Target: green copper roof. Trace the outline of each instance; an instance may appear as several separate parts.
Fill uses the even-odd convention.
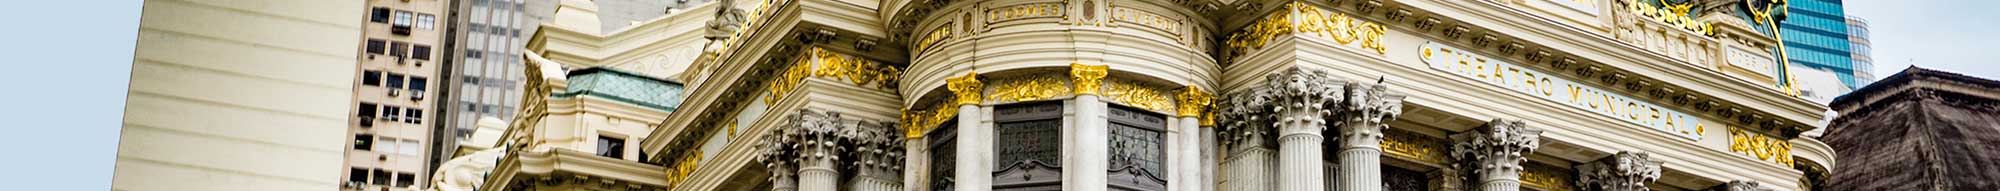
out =
[[[644,76],[633,73],[600,67],[592,67],[569,72],[567,76],[569,84],[566,91],[556,93],[550,97],[557,98],[567,98],[579,96],[591,96],[613,100],[669,112],[675,111],[682,100],[680,98],[685,91],[682,83]]]

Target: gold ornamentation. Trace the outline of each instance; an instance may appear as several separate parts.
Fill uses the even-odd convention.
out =
[[[1063,6],[1058,3],[1050,2],[1052,3],[1036,3],[1022,4],[1002,7],[989,9],[986,12],[987,24],[1029,18],[1058,17],[1063,16]]]
[[[1220,111],[1220,109],[1210,109],[1203,113],[1199,120],[1199,127],[1215,127],[1216,125],[1215,117]]]
[[[919,40],[913,50],[919,54],[925,50],[926,50],[936,43],[940,42],[949,38],[952,34],[952,23],[947,23],[936,28],[930,32],[921,40]]]
[[[1343,44],[1355,43],[1361,48],[1375,51],[1379,54],[1386,54],[1386,49],[1381,43],[1381,35],[1386,34],[1386,27],[1380,24],[1356,19],[1342,13],[1321,11],[1318,7],[1298,2],[1285,4],[1286,9],[1274,12],[1240,31],[1229,35],[1226,42],[1231,54],[1241,55],[1261,48],[1274,38],[1299,32],[1312,33],[1331,38],[1338,43]],[[1299,17],[1294,24],[1294,16]]]
[[[809,59],[814,59],[817,68],[813,71],[817,77],[830,77],[836,79],[846,79],[858,86],[866,86],[872,84],[879,88],[889,89],[893,90],[902,72],[894,67],[857,56],[849,56],[815,47],[808,51],[811,55]]]
[[[1104,94],[1109,100],[1146,110],[1157,111],[1169,111],[1174,105],[1174,99],[1167,89],[1143,85],[1135,81],[1123,80],[1107,80]]]
[[[1762,134],[1741,129],[1740,127],[1731,126],[1729,129],[1731,137],[1730,151],[1739,153],[1763,161],[1772,162],[1787,166],[1793,165],[1793,158],[1790,153],[1793,145],[1787,141],[1767,136]]]
[[[807,77],[812,76],[811,66],[808,62],[811,58],[801,58],[789,66],[784,69],[773,78],[767,86],[770,94],[766,96],[765,103],[770,104],[778,102],[787,94],[794,90]]]
[[[1539,163],[1529,162],[1523,162],[1524,169],[1520,171],[1520,179],[1523,186],[1530,186],[1540,188],[1549,191],[1567,191],[1574,190],[1572,186],[1576,182],[1572,179],[1576,177],[1572,171],[1567,170],[1557,167]]]
[[[1384,152],[1393,155],[1441,165],[1451,164],[1446,159],[1446,152],[1443,140],[1434,138],[1411,132],[1395,130],[1385,131],[1381,139],[1380,146]]]
[[[1650,4],[1633,0],[1625,0],[1626,7],[1630,12],[1651,18],[1651,20],[1662,22],[1670,26],[1676,27],[1707,36],[1715,36],[1716,32],[1710,23],[1694,19],[1687,13],[1693,4],[1679,5],[1669,5],[1662,7],[1655,7]]]
[[[1064,81],[1055,76],[1049,75],[1032,75],[1019,77],[1001,78],[993,80],[994,85],[992,94],[988,95],[987,99],[1000,102],[1015,102],[1041,100],[1070,95],[1069,91],[1065,91],[1065,86]]]
[[[980,94],[983,89],[983,83],[978,80],[978,74],[975,72],[969,72],[965,75],[960,77],[948,79],[948,88],[955,96],[951,105],[972,105],[982,103]]]
[[[1075,84],[1074,91],[1076,95],[1097,95],[1101,94],[1101,80],[1107,75],[1108,66],[1104,65],[1095,66],[1072,63],[1070,66],[1070,75]]]
[[[666,177],[669,182],[668,185],[678,185],[688,179],[692,172],[697,168],[701,158],[702,152],[698,149],[688,150],[688,154],[684,154],[669,170],[667,177]]]
[[[1189,85],[1179,91],[1178,96],[1177,114],[1181,117],[1197,117],[1202,115],[1213,99],[1212,95],[1199,89],[1198,87]]]
[[[906,129],[905,133],[907,138],[914,139],[923,137],[929,130],[941,125],[947,125],[942,123],[949,121],[957,117],[959,106],[955,105],[943,103],[931,104],[932,109],[912,111],[908,109],[904,109],[902,118]]]
[[[866,86],[873,85],[878,88],[893,90],[902,73],[900,69],[861,57],[845,55],[825,49],[815,47],[805,52],[804,56],[786,67],[767,85],[771,94],[765,97],[767,103],[774,103],[781,100],[784,96],[792,91],[808,77],[820,77],[852,82],[857,86]]]

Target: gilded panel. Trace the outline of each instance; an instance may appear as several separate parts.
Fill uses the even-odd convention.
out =
[[[1441,165],[1445,165],[1450,164],[1446,158],[1447,151],[1445,149],[1446,141],[1439,139],[1412,132],[1396,130],[1385,131],[1380,144],[1380,146],[1384,152],[1395,156],[1407,158],[1429,163]]]
[[[794,90],[808,77],[819,77],[834,80],[852,82],[857,86],[882,88],[892,90],[902,74],[901,70],[889,65],[856,56],[846,55],[815,47],[805,52],[803,56],[781,70],[767,85],[771,94],[765,98],[766,103],[775,103]]]
[[[1531,162],[1524,162],[1523,169],[1520,173],[1519,177],[1523,186],[1535,187],[1548,191],[1568,191],[1577,190],[1574,188],[1576,175],[1570,170],[1555,166],[1546,164]]]
[[[1113,7],[1112,14],[1112,20],[1138,24],[1141,26],[1148,27],[1164,31],[1175,39],[1182,39],[1183,33],[1180,28],[1186,25],[1184,20],[1129,7]]]
[[[1032,18],[1043,18],[1062,17],[1064,13],[1064,6],[1058,2],[1045,2],[1043,3],[1032,3],[1002,6],[985,10],[987,24]]]
[[[1792,144],[1785,140],[1771,137],[1759,133],[1748,131],[1736,126],[1731,125],[1729,129],[1731,139],[1730,151],[1749,156],[1761,161],[1772,162],[1787,166],[1792,166],[1794,158],[1791,155]]]
[[[1386,26],[1376,23],[1359,20],[1342,13],[1323,11],[1315,6],[1298,2],[1285,4],[1286,8],[1272,13],[1246,27],[1240,31],[1229,35],[1225,41],[1231,54],[1242,54],[1262,48],[1271,40],[1282,35],[1290,35],[1296,33],[1308,33],[1330,38],[1340,44],[1352,44],[1363,49],[1373,50],[1380,54],[1386,54],[1386,49],[1381,44],[1381,36],[1386,33]]]
[[[1114,80],[1105,80],[1103,91],[1105,97],[1112,101],[1143,109],[1152,111],[1171,112],[1174,104],[1173,94],[1168,89],[1144,85],[1138,82],[1127,80]]]
[[[999,102],[1016,102],[1042,100],[1071,95],[1067,80],[1063,80],[1061,77],[1050,75],[1029,75],[1004,78],[993,79],[991,83],[992,88],[988,94],[987,100]]]

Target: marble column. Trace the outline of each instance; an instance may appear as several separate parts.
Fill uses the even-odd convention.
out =
[[[1470,131],[1450,136],[1457,142],[1451,148],[1451,155],[1457,162],[1456,166],[1470,170],[1471,181],[1475,190],[1486,191],[1519,191],[1521,182],[1519,176],[1525,156],[1532,154],[1539,146],[1539,136],[1542,130],[1527,128],[1521,120],[1508,120],[1494,119],[1485,125]]]
[[[957,137],[953,145],[956,151],[955,156],[956,163],[953,187],[961,191],[983,191],[991,189],[991,162],[985,158],[991,150],[988,146],[992,142],[981,138],[986,130],[978,127],[981,121],[980,105],[983,101],[980,95],[983,90],[983,83],[978,80],[976,73],[969,73],[964,76],[948,79],[948,89],[954,93],[952,104],[959,105],[956,128]]]
[[[1349,191],[1379,191],[1383,189],[1383,185],[1380,160],[1382,151],[1380,145],[1384,130],[1388,122],[1393,121],[1401,114],[1402,100],[1405,96],[1388,93],[1386,83],[1377,82],[1376,84],[1347,84],[1345,90],[1345,99],[1334,114],[1339,121],[1337,126],[1340,133],[1338,140],[1339,152],[1337,156],[1339,161],[1338,190]]]
[[[1214,115],[1212,111],[1207,114],[1206,113],[1201,121],[1202,128],[1199,128],[1198,137],[1196,143],[1199,147],[1199,159],[1200,168],[1196,184],[1199,184],[1199,191],[1216,191],[1218,165],[1222,162],[1217,160],[1219,156],[1217,137],[1217,132],[1213,121]]]
[[[1201,168],[1204,164],[1201,142],[1200,127],[1201,123],[1200,118],[1212,100],[1212,94],[1203,91],[1192,84],[1180,90],[1177,96],[1176,116],[1179,122],[1172,128],[1178,133],[1176,137],[1171,137],[1177,143],[1168,145],[1176,149],[1174,157],[1168,157],[1172,163],[1169,172],[1180,178],[1169,180],[1170,191],[1193,191],[1202,189],[1201,173],[1207,170]]]
[[[759,156],[759,160],[763,162],[772,170],[774,190],[825,191],[838,190],[839,173],[837,166],[844,148],[837,144],[840,138],[835,131],[840,130],[839,113],[825,112],[809,109],[802,109],[784,119],[788,124],[781,126],[766,136],[760,145],[763,152]]]
[[[1272,134],[1274,120],[1268,115],[1270,110],[1266,109],[1269,98],[1269,88],[1253,88],[1245,92],[1235,93],[1221,101],[1214,138],[1219,145],[1217,151],[1226,157],[1221,163],[1221,175],[1214,177],[1222,185],[1220,190],[1245,191],[1263,191],[1276,189],[1271,186],[1274,182],[1276,164],[1272,159],[1276,154],[1271,148],[1272,144],[1268,137]]]
[[[844,161],[842,165],[854,170],[847,182],[844,190],[861,191],[901,191],[903,186],[903,140],[900,128],[895,128],[896,124],[892,123],[871,121],[860,121],[840,131],[839,135],[846,143],[849,151],[845,155],[853,159]]]
[[[1589,189],[1608,191],[1642,191],[1651,190],[1645,185],[1654,181],[1661,176],[1660,167],[1663,163],[1650,158],[1649,153],[1632,151],[1622,151],[1607,157],[1584,164],[1577,165],[1580,186]]]
[[[1079,170],[1062,170],[1066,180],[1064,187],[1078,190],[1095,191],[1108,190],[1110,163],[1109,133],[1106,115],[1107,105],[1100,100],[1101,80],[1107,73],[1108,66],[1096,66],[1072,64],[1070,72],[1074,86],[1076,118],[1073,123],[1074,133],[1074,151],[1063,151],[1073,157],[1074,163],[1064,163],[1065,168]]]
[[[1268,76],[1266,87],[1272,89],[1268,103],[1278,136],[1279,149],[1278,184],[1280,191],[1325,191],[1327,171],[1323,169],[1325,137],[1321,134],[1327,128],[1327,117],[1334,116],[1335,109],[1344,99],[1345,82],[1333,79],[1322,71],[1293,68]]]

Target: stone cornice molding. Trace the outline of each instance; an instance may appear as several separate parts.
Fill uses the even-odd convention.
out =
[[[1527,127],[1525,122],[1521,120],[1493,119],[1483,126],[1470,131],[1452,135],[1451,138],[1458,142],[1451,147],[1451,156],[1460,164],[1452,164],[1461,168],[1470,168],[1466,175],[1476,176],[1473,182],[1482,182],[1487,180],[1510,179],[1518,180],[1520,171],[1524,168],[1523,163],[1528,155],[1532,154],[1540,145],[1539,141],[1542,130]]]
[[[1485,1],[1433,1],[1401,2],[1389,13],[1388,18],[1411,18],[1419,32],[1432,32],[1437,28],[1453,40],[1470,36],[1482,48],[1497,44],[1503,51],[1527,54],[1531,63],[1547,63],[1552,67],[1563,70],[1574,70],[1585,78],[1597,77],[1609,84],[1623,84],[1637,95],[1649,95],[1658,99],[1668,100],[1737,122],[1763,128],[1784,130],[1789,137],[1812,127],[1808,118],[1819,116],[1819,111],[1810,108],[1822,107],[1800,98],[1789,98],[1777,89],[1761,87],[1750,82],[1727,76],[1720,71],[1701,68],[1615,40],[1598,33],[1545,20],[1514,8]],[[1465,23],[1501,23],[1503,27],[1475,26]],[[1634,72],[1643,73],[1657,73],[1662,75],[1627,75]],[[1611,63],[1679,63],[1675,64],[1615,64]],[[1569,48],[1586,49],[1578,51],[1560,50]],[[1598,38],[1555,38],[1557,36]],[[1550,42],[1546,43],[1523,43],[1527,41]],[[1589,54],[1584,52],[1604,52],[1597,54]],[[1751,109],[1747,108],[1777,108],[1773,109]],[[1576,52],[1572,56],[1562,54]]]
[[[1651,158],[1647,152],[1622,151],[1611,156],[1588,163],[1576,166],[1578,173],[1578,185],[1587,189],[1610,191],[1640,191],[1651,190],[1645,185],[1660,178],[1662,161],[1657,161]]]

